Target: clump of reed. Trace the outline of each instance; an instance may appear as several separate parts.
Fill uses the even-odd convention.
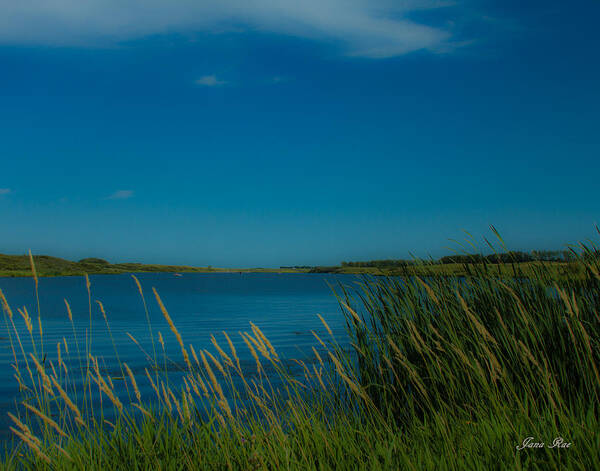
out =
[[[144,373],[137,376],[115,350],[122,388],[93,351],[91,326],[84,339],[78,339],[70,306],[66,301],[65,321],[71,324],[73,334],[51,349],[43,345],[42,317],[38,303],[37,327],[26,309],[17,310],[26,330],[19,332],[9,300],[0,294],[20,395],[10,418],[15,441],[4,456],[5,469],[316,469],[594,469],[599,461],[600,338],[600,267],[595,246],[582,245],[577,253],[577,276],[557,276],[540,265],[531,276],[507,278],[475,265],[469,278],[364,278],[353,288],[339,287],[336,292],[347,321],[349,339],[337,339],[322,317],[326,337],[314,333],[313,362],[295,361],[301,374],[293,372],[258,326],[238,334],[253,362],[251,369],[241,363],[239,348],[227,333],[211,337],[212,349],[196,350],[184,340],[156,289],[152,294],[177,343],[182,367],[174,379],[165,364],[172,361],[161,332],[152,331],[145,294],[139,281],[133,277],[145,310],[152,347]],[[549,444],[557,436],[573,443],[569,449],[515,450],[529,435]],[[110,315],[99,302],[100,311],[110,331]],[[91,283],[86,276],[91,319],[92,308]],[[151,395],[142,394],[142,381],[150,386]],[[36,295],[38,283],[32,258]]]
[[[139,280],[132,276],[143,302],[152,343],[152,354],[145,352],[149,364],[138,378],[119,355],[110,327],[110,317],[101,301],[93,301],[90,279],[86,275],[85,282],[89,305],[89,328],[82,339],[78,337],[70,304],[65,299],[65,323],[71,323],[72,335],[56,345],[54,351],[42,346],[43,325],[38,307],[38,324],[34,324],[26,308],[18,309],[26,331],[20,331],[15,322],[13,309],[0,289],[0,296],[13,356],[13,366],[21,394],[16,411],[9,416],[12,422],[10,429],[18,441],[6,454],[5,466],[35,469],[95,469],[161,466],[174,461],[195,470],[203,464],[209,468],[224,465],[230,468],[251,469],[264,461],[255,450],[274,446],[275,442],[287,443],[311,421],[319,418],[325,432],[332,418],[340,428],[343,421],[333,418],[333,412],[343,400],[352,401],[351,396],[323,394],[340,388],[335,379],[324,372],[329,368],[321,357],[318,365],[307,365],[303,360],[294,360],[303,372],[300,377],[292,375],[274,347],[258,326],[251,322],[249,331],[238,333],[254,362],[252,369],[243,367],[235,344],[225,331],[220,340],[211,335],[213,350],[195,350],[192,345],[186,345],[158,292],[153,288],[153,296],[178,345],[183,364],[177,379],[169,378],[168,362],[172,362],[161,333],[156,344],[149,318],[147,302]],[[94,302],[105,320],[121,376],[112,376],[100,357],[93,354],[92,314]],[[155,394],[142,398],[140,384],[145,380]],[[156,449],[159,442],[171,447],[168,452]],[[275,462],[283,466],[284,456],[272,456]],[[31,351],[27,351],[22,336],[26,335]],[[37,300],[38,279],[33,270]],[[341,372],[348,383],[356,388],[348,376]],[[130,335],[131,340],[142,348],[137,339]],[[118,378],[125,387],[116,387]]]
[[[599,455],[594,443],[599,438],[598,417],[600,401],[600,253],[596,245],[592,242],[572,249],[577,258],[575,273],[585,273],[585,276],[557,277],[555,270],[542,263],[533,267],[533,276],[502,278],[507,269],[490,270],[485,264],[471,266],[472,276],[463,278],[372,278],[352,290],[341,288],[339,298],[345,312],[359,383],[377,409],[401,430],[411,430],[415,422],[448,424],[448,438],[453,437],[452,428],[466,422],[476,429],[494,420],[502,425],[501,434],[517,443],[537,431],[546,441],[563,435],[569,430],[581,440],[577,447],[590,446],[587,462],[590,466]],[[563,466],[566,457],[544,447],[536,457],[552,468]]]

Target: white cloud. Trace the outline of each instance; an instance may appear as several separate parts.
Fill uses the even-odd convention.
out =
[[[201,31],[221,32],[235,27],[310,38],[336,41],[344,45],[347,54],[374,58],[394,56],[421,49],[438,50],[450,40],[449,32],[441,28],[431,27],[410,19],[410,14],[416,11],[447,6],[447,2],[435,0],[192,0],[22,0],[0,2],[0,44],[44,44],[73,46],[108,45],[121,41],[140,38],[149,35],[168,33],[191,33]]]
[[[0,195],[6,195],[11,193],[11,189],[7,188],[0,188]]]
[[[107,199],[117,200],[126,199],[133,197],[134,193],[132,190],[119,190],[114,192],[114,193],[107,197]]]
[[[208,75],[202,77],[197,80],[196,79],[196,84],[204,86],[208,86],[210,87],[224,85],[228,83],[225,81],[220,80],[214,75]]]

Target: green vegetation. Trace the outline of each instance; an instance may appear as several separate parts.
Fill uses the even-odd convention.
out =
[[[103,259],[97,258],[85,258],[78,261],[79,264],[89,265],[91,264],[105,266],[106,266],[111,264],[107,261]]]
[[[150,272],[206,273],[249,272],[272,272],[285,273],[306,272],[309,270],[256,268],[246,269],[229,269],[206,267],[201,267],[132,263],[123,263],[113,264],[98,258],[86,258],[76,262],[45,255],[33,255],[39,276],[69,276],[89,274],[116,274]],[[28,255],[6,255],[0,254],[0,276],[16,277],[21,276],[31,276],[30,264]]]
[[[488,263],[492,264],[505,263],[546,262],[566,262],[573,261],[575,257],[571,250],[557,251],[547,251],[549,250],[537,251],[535,250],[530,253],[520,251],[496,252],[486,255],[480,254],[456,254],[449,256],[445,256],[436,261],[432,261],[432,263],[443,264],[479,264]],[[411,266],[422,263],[418,260],[394,259],[387,259],[383,260],[378,260],[351,262],[341,262],[342,267],[399,268]]]
[[[553,272],[554,277],[565,277],[582,276],[581,265],[575,262],[577,258],[573,249],[560,251],[533,251],[529,253],[518,251],[509,251],[499,252],[486,240],[487,246],[493,252],[486,255],[479,253],[459,253],[449,256],[444,256],[437,260],[405,259],[394,259],[348,262],[342,262],[339,267],[314,267],[310,272],[325,273],[347,273],[392,276],[412,276],[435,277],[442,276],[457,277],[479,276],[528,277],[535,276],[536,271],[542,267]],[[585,257],[597,258],[599,254],[594,250]],[[478,249],[473,241],[468,240],[468,248]],[[497,234],[496,230],[492,227],[493,232]]]
[[[495,264],[487,263],[453,263],[449,264],[431,263],[423,263],[400,267],[318,267],[311,269],[311,273],[360,274],[367,275],[408,277],[412,276],[429,277],[465,277],[480,276],[523,277],[527,278],[536,276],[537,271],[542,270],[551,271],[556,278],[583,277],[584,270],[580,263],[572,262],[522,262],[520,263]]]
[[[582,276],[581,265],[574,260],[572,252],[535,252],[531,255],[520,252],[510,252],[487,255],[457,255],[436,260],[378,260],[363,262],[343,262],[338,266],[283,266],[279,268],[224,268],[128,263],[112,264],[105,260],[97,258],[87,258],[74,262],[59,258],[42,255],[33,256],[39,276],[70,276],[88,274],[115,274],[153,272],[204,273],[320,273],[389,276],[418,276],[429,277],[446,276],[450,277],[480,275],[485,273],[501,276],[526,277],[534,276],[535,271],[542,266],[553,271],[556,277]],[[0,255],[0,276],[18,277],[31,276],[28,255]]]
[[[343,470],[406,469],[415,470],[600,469],[600,265],[595,247],[581,245],[573,263],[578,268],[559,277],[556,270],[544,263],[532,264],[529,278],[503,276],[511,269],[489,270],[486,264],[473,264],[469,278],[443,277],[367,278],[354,289],[339,287],[336,292],[347,321],[351,348],[333,336],[323,320],[328,338],[315,337],[314,363],[299,362],[304,377],[293,377],[273,346],[256,325],[241,335],[255,362],[251,371],[240,366],[239,356],[228,336],[212,338],[214,349],[197,352],[183,341],[156,291],[155,298],[180,346],[177,354],[186,366],[182,385],[168,378],[168,371],[159,367],[168,355],[157,346],[144,375],[135,377],[124,361],[121,366],[128,390],[119,394],[85,339],[64,341],[73,356],[77,345],[85,348],[80,389],[76,387],[74,372],[64,365],[69,355],[59,343],[57,352],[41,346],[42,333],[26,311],[19,314],[25,319],[26,332],[18,332],[8,303],[0,292],[22,394],[11,420],[16,442],[5,458],[4,469],[120,469]],[[91,407],[93,395],[100,393],[116,419],[107,420]],[[138,382],[150,381],[155,397],[140,397]],[[517,450],[528,436],[545,446]],[[21,350],[23,334],[36,346],[31,353]],[[551,447],[556,437],[571,445]]]

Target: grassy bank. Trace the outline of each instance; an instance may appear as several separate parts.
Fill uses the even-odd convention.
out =
[[[397,276],[450,277],[487,275],[509,277],[533,277],[538,269],[552,270],[555,277],[568,278],[583,275],[580,264],[573,262],[557,262],[553,261],[523,262],[495,264],[489,263],[435,263],[419,262],[403,267],[361,267],[339,266],[261,268],[225,268],[129,263],[113,264],[103,260],[91,258],[75,262],[45,255],[33,255],[38,276],[82,276],[86,274],[117,274],[155,272],[184,273],[314,273],[351,274],[381,276]],[[25,277],[32,275],[28,255],[0,255],[0,277]]]
[[[310,272],[315,273],[356,274],[364,275],[406,277],[416,276],[425,277],[469,277],[473,276],[512,277],[536,277],[539,270],[551,271],[554,277],[559,278],[583,277],[584,272],[581,265],[575,262],[552,262],[542,261],[540,262],[526,262],[503,264],[475,264],[453,263],[442,264],[436,263],[421,263],[410,266],[398,268],[360,267],[315,267]]]
[[[3,462],[6,469],[207,469],[258,470],[393,469],[478,470],[537,469],[598,470],[600,461],[600,263],[587,246],[581,246],[575,270],[561,274],[546,265],[533,266],[529,278],[509,276],[510,266],[495,272],[476,266],[468,278],[444,277],[369,278],[354,289],[337,288],[340,306],[346,316],[351,347],[330,335],[324,339],[315,335],[314,363],[299,362],[304,375],[293,377],[275,348],[254,324],[241,336],[254,361],[252,368],[241,367],[238,352],[226,334],[213,339],[214,349],[196,352],[179,334],[157,292],[152,293],[179,343],[179,351],[167,353],[185,363],[184,380],[176,384],[160,366],[167,356],[158,342],[144,374],[134,376],[123,357],[122,372],[128,391],[119,393],[85,339],[65,339],[64,347],[42,348],[39,319],[26,312],[15,313],[0,295],[13,349],[16,377],[23,389],[11,422],[16,441]],[[80,371],[65,367],[77,345],[84,351]],[[91,406],[98,397],[117,419],[106,420]],[[142,398],[137,384],[150,381],[154,395]],[[35,348],[31,353],[20,349],[22,336],[30,337]],[[20,333],[13,322],[16,315],[25,318],[26,331]],[[520,448],[528,437],[539,446]],[[81,375],[82,387],[76,387],[75,375]],[[67,311],[64,322],[72,322]]]
[[[82,276],[86,274],[117,274],[150,272],[191,273],[288,273],[308,272],[308,269],[291,269],[250,268],[238,269],[169,265],[132,263],[121,263],[113,264],[101,259],[94,258],[84,259],[77,262],[66,260],[61,258],[44,255],[34,255],[33,257],[37,270],[37,275],[41,277],[52,276]],[[32,275],[28,255],[8,255],[0,254],[0,277],[20,277]]]

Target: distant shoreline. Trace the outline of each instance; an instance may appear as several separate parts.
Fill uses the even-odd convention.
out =
[[[504,276],[528,276],[540,266],[551,270],[558,276],[573,275],[577,269],[576,265],[569,262],[545,261],[496,264],[434,263],[417,264],[402,267],[342,266],[292,267],[268,268],[229,268],[201,267],[131,263],[112,264],[102,259],[90,258],[74,262],[51,256],[37,255],[33,257],[38,277],[98,275],[111,275],[137,273],[170,273],[177,274],[202,273],[206,274],[223,273],[323,274],[349,274],[381,276],[434,276],[439,277],[480,275],[484,274]],[[30,258],[26,255],[0,255],[0,278],[32,277]]]
[[[280,273],[278,274],[310,273],[310,270],[289,270],[257,268],[247,269],[231,269],[223,268],[205,269],[199,268],[191,270],[162,270],[152,269],[146,270],[142,269],[138,270],[115,270],[71,272],[54,272],[50,273],[42,272],[37,273],[38,277],[43,278],[66,276],[103,275],[116,275],[127,274],[150,273],[162,273],[179,274],[183,275],[188,274],[228,274],[263,273]],[[22,271],[0,270],[0,278],[21,278],[33,276],[31,270],[27,271]]]

